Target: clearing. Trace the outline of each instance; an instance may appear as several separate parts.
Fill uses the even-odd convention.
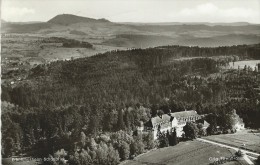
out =
[[[188,141],[186,142],[182,142],[177,145],[172,147],[168,147],[154,150],[138,156],[133,160],[126,161],[121,163],[121,164],[128,165],[140,165],[144,164],[155,165],[169,165],[173,164],[178,165],[207,165],[214,162],[214,160],[215,160],[222,157],[229,158],[233,156],[235,151],[224,148],[217,146],[197,141]],[[238,164],[244,162],[241,160],[238,161],[240,162],[236,161],[226,162],[225,164],[233,165]]]
[[[255,152],[260,153],[260,133],[251,133],[243,132],[239,132],[235,134],[227,134],[215,135],[211,136],[203,137],[203,139],[211,140],[212,141],[217,142],[244,149]]]

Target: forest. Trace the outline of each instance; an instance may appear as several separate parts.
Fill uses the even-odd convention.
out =
[[[70,39],[59,37],[49,37],[51,38],[46,38],[42,39],[42,42],[45,43],[62,43],[63,48],[64,47],[71,48],[93,48],[93,45],[87,42],[83,41],[79,41],[74,39]]]
[[[40,157],[62,155],[60,149],[75,164],[103,164],[108,161],[115,164],[130,157],[130,155],[137,155],[154,147],[150,134],[141,136],[134,133],[141,122],[146,122],[161,109],[164,113],[195,109],[200,114],[208,114],[223,115],[236,109],[238,115],[242,117],[247,127],[254,128],[260,128],[260,106],[259,101],[260,71],[245,67],[239,70],[227,70],[223,69],[228,63],[243,59],[260,59],[260,44],[257,45],[243,45],[227,47],[206,48],[177,46],[166,46],[143,49],[132,49],[121,51],[117,50],[95,55],[91,57],[76,59],[69,61],[60,61],[39,65],[29,71],[27,78],[14,87],[2,85],[2,101],[9,104],[2,104],[2,152],[3,158],[23,153]]]

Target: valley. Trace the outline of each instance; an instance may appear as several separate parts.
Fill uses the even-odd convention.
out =
[[[205,24],[195,23],[147,24],[115,23],[105,19],[95,19],[68,14],[58,15],[46,22],[41,22],[19,23],[2,21],[1,37],[2,41],[1,45],[2,73],[4,74],[10,71],[15,71],[19,70],[23,71],[33,67],[38,64],[48,63],[60,60],[67,60],[84,57],[87,57],[113,50],[124,50],[136,48],[146,48],[167,45],[197,46],[206,47],[228,46],[246,44],[255,44],[260,42],[260,37],[259,29],[260,25],[254,24]],[[80,47],[70,48],[62,46],[62,42],[51,42],[47,43],[43,41],[55,37],[59,37],[65,40],[76,40],[74,41],[89,43],[92,47]]]

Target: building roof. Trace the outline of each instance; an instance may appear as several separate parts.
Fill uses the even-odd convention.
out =
[[[203,126],[204,127],[209,127],[210,124],[205,120],[204,119]]]
[[[238,116],[237,119],[237,123],[240,124],[244,124],[243,119]]]
[[[164,114],[160,116],[157,116],[152,118],[146,123],[145,124],[146,127],[152,127],[156,125],[157,124],[162,123],[166,123],[171,122],[173,118],[187,118],[193,116],[199,116],[195,110],[192,110],[188,111],[184,111],[167,114]]]
[[[241,119],[240,117],[236,112],[235,108],[234,110],[233,108],[233,113],[235,116],[236,120],[238,124],[244,124],[242,117]]]
[[[199,116],[195,110],[191,110],[187,111],[184,111],[172,113],[171,114],[172,117],[181,118],[186,118],[192,116]]]
[[[152,125],[154,126],[155,124],[162,123],[170,122],[171,121],[171,117],[167,114],[164,114],[160,117],[158,116],[151,118]]]

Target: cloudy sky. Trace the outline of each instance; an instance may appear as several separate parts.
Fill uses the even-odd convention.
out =
[[[98,18],[105,18],[115,22],[241,22],[260,23],[260,0],[2,0],[1,9],[1,18],[7,21],[19,22],[28,21],[46,21],[59,14],[73,14],[87,17]]]

